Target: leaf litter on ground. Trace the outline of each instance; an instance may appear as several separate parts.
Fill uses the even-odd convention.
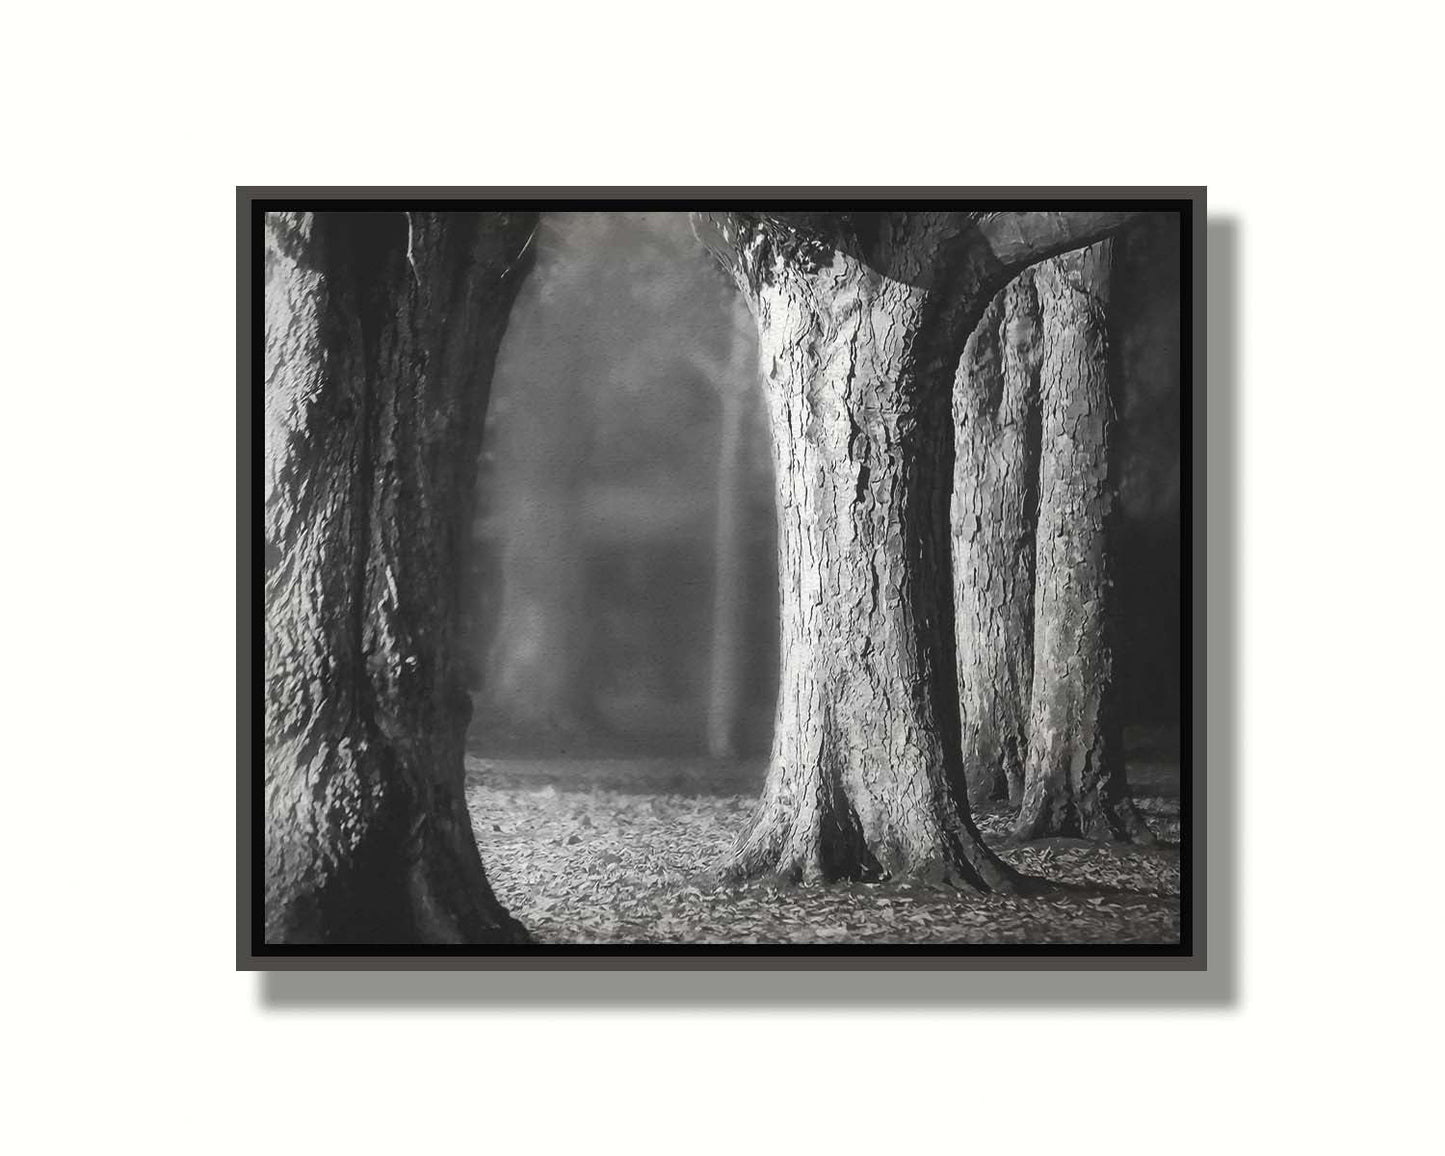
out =
[[[1160,842],[1151,847],[1106,847],[1066,840],[1009,846],[1007,809],[989,809],[976,817],[982,835],[1012,867],[1055,885],[1042,894],[1028,897],[977,895],[946,888],[889,881],[796,886],[770,880],[734,885],[720,882],[714,870],[744,825],[755,802],[753,795],[687,795],[592,788],[573,790],[489,782],[485,764],[469,759],[468,806],[490,881],[499,898],[540,943],[825,943],[926,944],[1177,943],[1181,927],[1177,800],[1152,800],[1140,809]]]

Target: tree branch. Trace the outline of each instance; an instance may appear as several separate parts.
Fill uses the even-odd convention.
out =
[[[972,290],[990,296],[1025,268],[1058,254],[1085,247],[1110,235],[1141,214],[1137,212],[1059,212],[1024,211],[977,214],[967,237],[967,276]]]
[[[691,217],[696,238],[718,259],[751,303],[777,252],[805,254],[825,265],[837,249],[893,280],[923,288],[946,287],[949,298],[965,304],[964,327],[972,326],[973,313],[1023,269],[1059,254],[1086,247],[1110,235],[1141,214],[1137,212],[1059,212],[1032,210],[1008,212],[694,212]]]

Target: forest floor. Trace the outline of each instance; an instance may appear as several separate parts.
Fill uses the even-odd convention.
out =
[[[1136,803],[1159,841],[1154,847],[1106,847],[1075,840],[1049,840],[1007,847],[1008,808],[992,808],[974,816],[984,837],[1015,868],[1056,885],[1042,894],[1025,898],[969,895],[950,889],[890,882],[796,886],[771,882],[720,884],[711,872],[747,821],[761,781],[762,764],[650,759],[499,760],[468,756],[467,799],[490,881],[499,898],[540,943],[1009,943],[1175,943],[1180,931],[1179,783],[1176,734],[1131,731],[1128,773]]]

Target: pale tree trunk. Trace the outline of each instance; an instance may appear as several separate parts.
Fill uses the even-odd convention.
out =
[[[1114,702],[1110,537],[1117,499],[1109,461],[1115,414],[1110,389],[1107,319],[1112,242],[1105,241],[1038,266],[1035,277],[1044,328],[1044,356],[1040,374],[1042,418],[1039,511],[1037,531],[1034,660],[1028,757],[1023,797],[1015,831],[1017,838],[1072,836],[1103,840],[1147,838],[1147,831],[1127,799],[1123,774],[1121,729]]]
[[[1039,462],[1039,369],[1042,344],[1038,302],[1031,269],[1020,275],[994,298],[966,345],[954,388],[954,411],[956,456],[952,510],[954,583],[964,770],[972,803],[1008,800],[1017,806],[1022,794],[1033,661],[1034,532]]]
[[[445,943],[522,941],[526,934],[496,902],[485,877],[463,797],[463,737],[470,711],[458,641],[460,563],[467,542],[480,437],[493,364],[536,213],[269,213],[266,218],[265,479],[265,936],[268,943]]]
[[[1037,214],[1046,221],[1018,221],[1027,214],[726,214],[695,214],[698,235],[733,275],[754,313],[774,446],[779,532],[782,668],[773,751],[762,799],[724,867],[733,878],[772,874],[802,880],[908,875],[982,889],[1014,890],[1020,878],[983,844],[969,816],[962,774],[951,581],[949,498],[953,468],[952,385],[964,341],[992,294],[1026,264],[1118,226],[1123,214]]]

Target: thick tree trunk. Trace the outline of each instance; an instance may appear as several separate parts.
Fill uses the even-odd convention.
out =
[[[954,584],[964,768],[972,803],[1008,800],[1017,805],[1022,795],[1033,662],[1034,528],[1037,506],[1039,447],[1039,368],[1042,345],[1038,302],[1031,271],[1024,272],[994,298],[965,347],[954,389],[956,459],[952,510]]]
[[[822,274],[783,278],[760,294],[759,311],[778,493],[782,676],[771,768],[760,809],[733,857],[733,872],[744,876],[772,870],[804,878],[920,874],[993,889],[1008,884],[1011,874],[979,841],[960,793],[961,771],[951,637],[952,611],[947,572],[951,444],[947,389],[930,379],[946,371],[929,346],[927,294],[883,279],[842,256]]]
[[[936,294],[886,277],[836,247],[730,216],[711,240],[747,295],[759,328],[760,359],[773,438],[779,536],[782,674],[770,767],[761,802],[729,858],[726,873],[738,878],[774,873],[803,880],[922,874],[981,887],[1008,887],[1014,875],[979,840],[962,799],[949,594],[947,500],[951,447],[947,389],[934,379],[953,364]]]
[[[1114,412],[1110,391],[1107,318],[1112,242],[1106,241],[1040,265],[1034,272],[1044,327],[1044,354],[1040,377],[1042,420],[1039,514],[1037,533],[1034,662],[1028,758],[1023,796],[1015,833],[1017,837],[1073,836],[1110,841],[1148,835],[1128,801],[1123,776],[1121,730],[1114,706],[1110,538],[1116,498],[1109,458]]]
[[[477,455],[492,368],[535,213],[268,213],[266,224],[265,726],[266,942],[275,943],[505,942],[526,938],[488,888],[463,797],[462,742],[470,710],[457,643],[459,566],[467,543]]]
[[[907,875],[984,889],[1013,890],[1020,878],[984,845],[970,819],[962,771],[951,578],[949,497],[953,472],[952,385],[965,340],[993,294],[1026,265],[1113,231],[1126,214],[980,214],[930,213],[731,213],[694,215],[698,235],[732,274],[756,318],[774,444],[779,532],[782,669],[773,751],[761,802],[725,865],[734,878],[773,873],[799,879]]]

